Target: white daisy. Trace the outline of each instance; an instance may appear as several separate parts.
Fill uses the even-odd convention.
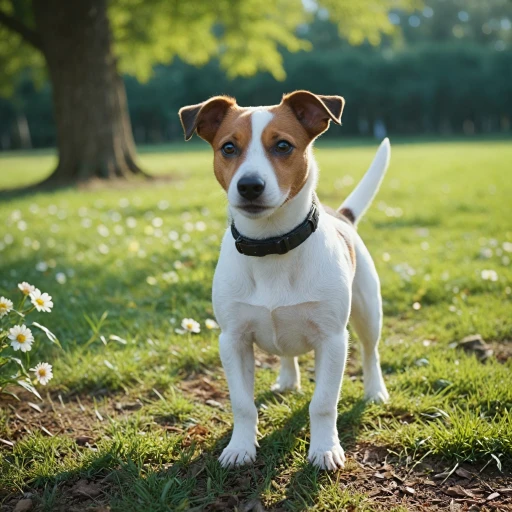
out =
[[[200,324],[196,321],[190,318],[186,318],[182,320],[181,326],[185,331],[193,333],[199,333],[200,331]]]
[[[20,290],[24,295],[28,295],[34,291],[35,291],[36,287],[32,285],[27,282],[22,282],[18,284],[18,287]]]
[[[207,319],[205,322],[205,325],[207,329],[211,330],[218,329],[219,327],[219,326],[215,320],[211,319]]]
[[[486,269],[481,271],[481,277],[483,280],[498,281],[498,274],[495,272],[497,271],[491,270]]]
[[[52,297],[47,293],[43,293],[37,288],[32,292],[30,294],[31,302],[35,307],[37,311],[41,312],[50,312],[53,306]]]
[[[39,363],[33,368],[31,368],[31,371],[35,372],[35,376],[40,384],[45,385],[53,378],[52,367],[49,363],[43,362],[44,363]]]
[[[12,310],[13,306],[13,302],[6,298],[2,296],[1,298],[0,296],[0,318],[6,315],[7,314]]]
[[[31,330],[24,325],[17,325],[8,330],[8,337],[11,341],[11,346],[15,351],[20,350],[23,352],[26,352],[31,350],[32,343],[34,342],[34,338],[32,334]]]

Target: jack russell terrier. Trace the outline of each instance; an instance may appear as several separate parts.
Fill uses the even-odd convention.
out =
[[[340,124],[344,101],[342,97],[316,95],[306,91],[296,91],[283,97],[279,106],[241,108],[232,97],[218,96],[199,104],[182,108],[179,113],[187,141],[195,132],[214,149],[214,171],[216,178],[227,194],[231,224],[224,235],[213,283],[213,308],[220,327],[220,356],[227,377],[234,418],[232,438],[219,459],[224,467],[254,462],[256,456],[258,415],[254,400],[254,343],[267,352],[280,356],[280,374],[272,390],[279,392],[300,389],[298,355],[314,350],[316,388],[309,407],[311,426],[309,461],[320,468],[334,470],[344,465],[345,457],[337,433],[337,406],[349,343],[347,328],[349,318],[361,342],[365,399],[382,402],[389,398],[381,372],[378,349],[382,323],[382,309],[379,278],[369,252],[355,228],[375,196],[389,163],[390,147],[388,139],[383,141],[369,169],[362,180],[337,211],[321,206],[315,192],[318,176],[318,167],[313,156],[313,141],[328,129],[330,121]]]

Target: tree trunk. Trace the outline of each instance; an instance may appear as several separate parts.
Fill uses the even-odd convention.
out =
[[[134,143],[128,111],[124,84],[117,71],[116,61],[112,51],[112,40],[107,11],[107,0],[32,0],[37,29],[41,38],[42,49],[47,63],[52,84],[59,157],[58,166],[47,181],[53,183],[66,183],[95,178],[111,179],[122,178],[139,174],[146,176],[136,164]]]

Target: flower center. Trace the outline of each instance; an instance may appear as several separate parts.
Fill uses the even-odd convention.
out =
[[[16,340],[17,338],[18,343],[22,344],[26,341],[26,337],[25,335],[20,333],[19,335],[18,333]]]
[[[41,306],[45,305],[44,304],[44,300],[40,298],[36,299],[37,304]]]
[[[46,369],[44,368],[40,368],[38,372],[39,376],[42,377],[46,376]]]

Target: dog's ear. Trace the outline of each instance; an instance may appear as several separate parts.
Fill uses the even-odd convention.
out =
[[[326,131],[329,126],[329,121],[332,120],[337,124],[341,124],[341,117],[345,102],[344,98],[337,96],[328,96],[316,95],[307,91],[297,91],[283,96],[282,103],[287,105],[292,109],[300,123],[301,123],[311,137],[315,137]]]
[[[184,107],[179,110],[179,116],[185,135],[185,140],[189,140],[196,130],[199,136],[208,142],[211,143],[228,109],[237,104],[233,98],[226,96],[216,96],[204,102],[194,105]]]

